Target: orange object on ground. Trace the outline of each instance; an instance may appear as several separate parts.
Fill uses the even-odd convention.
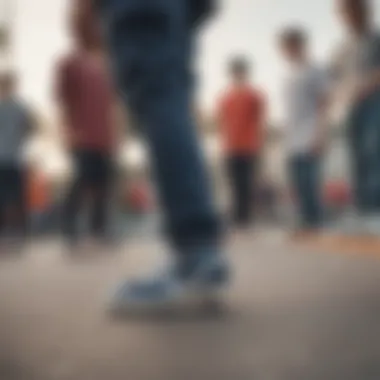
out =
[[[241,87],[233,88],[227,92],[225,96],[223,97],[219,106],[219,120],[222,132],[223,143],[225,151],[228,155],[255,154],[261,149],[263,137],[263,130],[266,114],[266,107],[263,95],[258,91],[248,86]]]

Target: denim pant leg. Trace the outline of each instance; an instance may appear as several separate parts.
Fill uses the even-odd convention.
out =
[[[247,225],[251,221],[253,205],[253,191],[254,179],[253,181],[254,173],[254,159],[252,155],[245,155],[234,155],[227,158],[227,173],[231,187],[233,216],[233,221],[239,225],[243,226]]]
[[[366,115],[364,119],[365,131],[365,142],[363,150],[366,152],[368,178],[367,180],[369,211],[374,212],[380,212],[380,93],[375,93],[368,100]]]
[[[371,105],[371,101],[366,101],[357,105],[353,108],[348,121],[348,144],[350,148],[350,155],[354,196],[355,205],[358,211],[362,213],[367,213],[372,211],[376,202],[376,193],[377,181],[376,176],[377,144],[376,121],[375,114],[376,112]]]
[[[375,153],[373,157],[373,177],[375,182],[374,185],[374,205],[376,212],[380,213],[380,94],[377,94],[375,101],[374,108],[376,114],[374,118],[374,124],[373,124],[375,131],[375,140],[376,142]]]
[[[302,225],[307,228],[320,226],[322,219],[322,208],[320,196],[320,177],[319,158],[312,155],[304,154],[294,156],[291,160],[290,165],[291,177],[293,186],[297,199]]]
[[[193,34],[188,22],[190,1],[184,0],[109,0],[104,2],[101,11],[112,55],[116,79],[123,97],[138,121],[148,146],[157,182],[158,190],[168,233],[175,245],[184,251],[189,245],[204,244],[217,244],[219,237],[219,222],[211,194],[204,158],[201,151],[191,110],[192,108],[191,49]]]
[[[369,205],[367,191],[368,167],[366,161],[366,152],[363,148],[363,136],[364,138],[363,130],[358,130],[355,136],[351,136],[349,141],[350,151],[350,155],[352,178],[352,184],[354,196],[354,202],[357,210],[362,213],[368,211]]]

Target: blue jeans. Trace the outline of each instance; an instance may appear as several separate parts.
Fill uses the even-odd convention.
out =
[[[380,91],[369,97],[353,108],[348,121],[348,144],[350,148],[350,153],[355,203],[358,210],[364,212],[380,211]]]
[[[302,226],[306,228],[315,228],[319,227],[322,221],[322,208],[320,194],[321,189],[320,176],[320,161],[318,156],[311,154],[300,154],[293,156],[290,160],[290,176],[293,188],[298,204],[299,214],[300,212]]]
[[[146,140],[157,182],[157,186],[168,234],[176,247],[180,250],[185,250],[192,245],[218,244],[220,232],[219,220],[212,197],[204,158],[201,151],[192,114],[192,48],[195,31],[191,21],[194,17],[191,6],[192,2],[187,0],[106,0],[101,3],[100,12],[105,27],[116,80],[123,98],[135,117]]]

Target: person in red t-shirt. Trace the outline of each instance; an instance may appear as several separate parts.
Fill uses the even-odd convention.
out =
[[[75,1],[71,10],[71,29],[75,45],[73,49],[59,64],[57,74],[57,87],[56,91],[62,116],[62,121],[66,134],[68,146],[75,169],[75,177],[67,199],[64,216],[64,232],[72,243],[77,237],[76,223],[87,195],[91,195],[92,204],[91,217],[91,231],[95,238],[102,238],[106,234],[108,202],[112,178],[113,167],[112,162],[116,136],[113,120],[114,112],[114,97],[100,38],[100,29],[94,20],[88,20],[81,15],[85,11],[86,1]]]
[[[250,72],[249,63],[243,58],[234,58],[229,67],[232,83],[221,100],[218,111],[224,151],[226,158],[228,176],[231,184],[233,203],[233,219],[238,225],[245,226],[251,221],[252,213],[254,186],[257,175],[259,158],[262,145],[263,133],[265,118],[265,102],[262,94],[249,83],[249,76]]]

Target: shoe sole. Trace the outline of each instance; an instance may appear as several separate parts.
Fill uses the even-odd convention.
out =
[[[110,316],[117,317],[131,316],[141,317],[148,316],[155,317],[161,315],[177,315],[186,314],[191,315],[194,313],[211,313],[223,311],[225,304],[225,290],[218,287],[218,289],[210,290],[206,292],[194,290],[189,292],[185,298],[179,298],[164,302],[151,303],[143,302],[131,302],[123,304],[114,304],[108,305],[107,311]]]

